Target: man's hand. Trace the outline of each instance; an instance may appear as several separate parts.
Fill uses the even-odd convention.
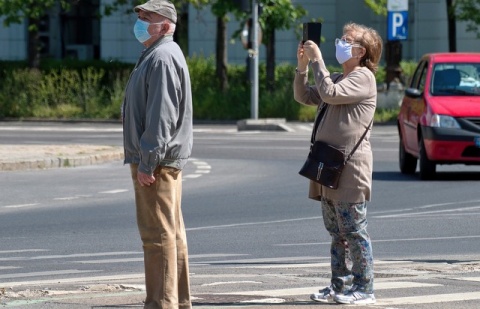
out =
[[[155,178],[153,175],[149,175],[138,171],[137,174],[137,179],[141,186],[149,186],[153,183],[154,183],[156,179]]]

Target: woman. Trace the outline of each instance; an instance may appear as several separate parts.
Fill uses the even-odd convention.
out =
[[[343,27],[343,36],[335,41],[337,61],[342,65],[343,73],[330,74],[325,65],[319,48],[312,40],[299,44],[297,52],[298,63],[294,83],[294,99],[300,103],[319,107],[325,103],[326,110],[318,126],[318,131],[314,132],[315,140],[319,140],[335,146],[342,150],[345,154],[349,153],[372,123],[376,105],[377,93],[375,75],[382,50],[382,40],[377,31],[359,24],[349,23]],[[332,237],[331,250],[331,285],[310,296],[312,300],[322,302],[334,302],[346,304],[375,304],[373,284],[373,257],[370,237],[367,232],[366,203],[371,198],[372,170],[373,161],[368,132],[351,158],[347,163],[340,178],[338,188],[334,190],[312,181],[310,183],[309,198],[321,201],[324,225]],[[308,69],[309,63],[313,73],[315,85],[308,85]]]

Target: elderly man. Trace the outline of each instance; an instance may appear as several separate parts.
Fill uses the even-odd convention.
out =
[[[122,109],[123,113],[125,164],[130,164],[132,178],[134,187],[138,228],[143,243],[145,268],[146,298],[144,308],[181,309],[191,308],[187,243],[181,208],[182,184],[182,169],[190,156],[193,142],[192,123],[192,102],[190,76],[185,58],[180,48],[173,40],[177,15],[174,5],[167,0],[152,0],[137,6],[133,10],[139,15],[134,27],[135,38],[146,47],[132,72],[125,89],[125,96]]]

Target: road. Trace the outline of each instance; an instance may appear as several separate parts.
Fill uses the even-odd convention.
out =
[[[270,302],[288,301],[299,304],[308,303],[307,295],[328,284],[329,238],[323,227],[319,204],[306,198],[308,182],[297,174],[308,150],[311,124],[291,123],[292,132],[275,132],[237,131],[234,125],[196,125],[193,157],[184,170],[184,187],[183,208],[190,252],[192,287],[197,305],[252,300]],[[17,290],[29,286],[37,289],[54,288],[58,285],[111,282],[142,283],[143,273],[141,245],[136,228],[133,195],[128,168],[118,161],[106,164],[82,167],[0,173],[0,287],[12,287]],[[441,166],[436,181],[419,181],[417,176],[405,176],[398,172],[397,155],[398,139],[395,126],[375,125],[371,140],[374,151],[373,199],[368,205],[369,231],[373,240],[376,269],[378,306],[385,308],[452,308],[474,308],[480,299],[480,193],[479,189],[480,167]],[[28,123],[0,123],[1,144],[63,144],[80,143],[114,145],[122,145],[121,129],[118,124]]]

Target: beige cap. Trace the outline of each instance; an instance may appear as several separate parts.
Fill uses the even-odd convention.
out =
[[[175,23],[177,22],[177,13],[175,8],[172,2],[165,0],[149,0],[149,1],[141,5],[134,7],[134,11],[137,12],[140,10],[156,13],[169,19]]]

